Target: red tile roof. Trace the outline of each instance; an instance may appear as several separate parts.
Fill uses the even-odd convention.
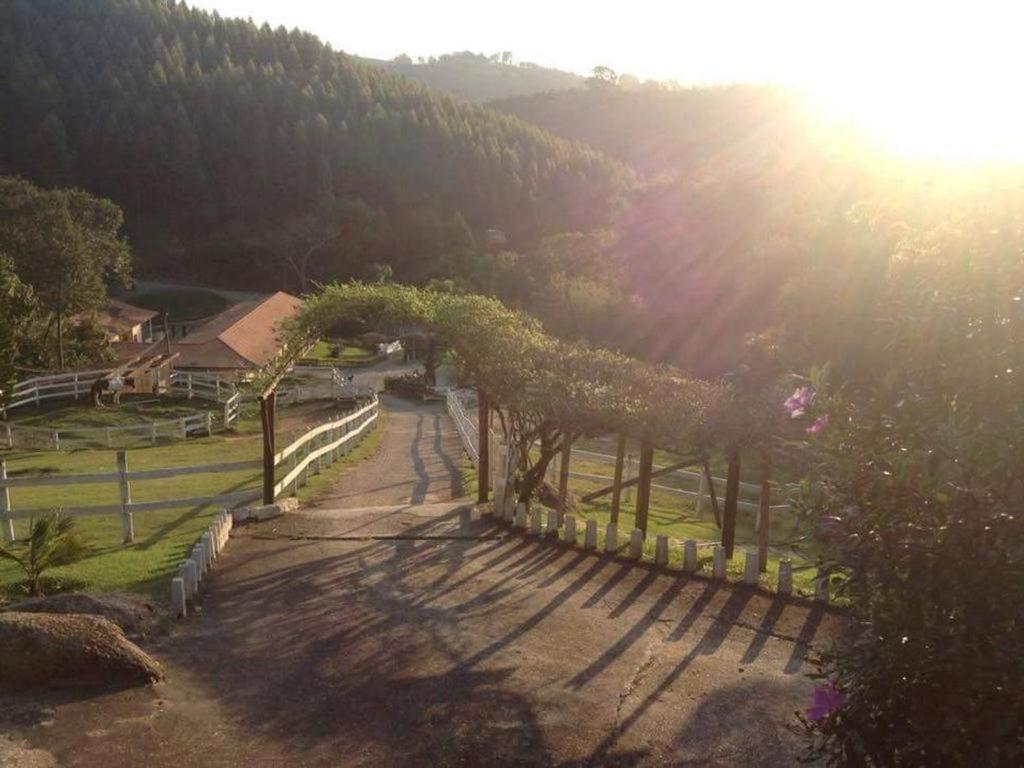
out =
[[[175,363],[176,367],[233,368],[247,368],[260,367],[271,361],[283,347],[283,322],[297,315],[304,303],[299,299],[283,291],[259,299],[238,304],[226,310],[175,343],[175,350],[181,353]]]

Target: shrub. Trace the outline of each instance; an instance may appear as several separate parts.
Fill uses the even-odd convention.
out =
[[[0,546],[0,558],[12,561],[24,570],[29,591],[32,596],[43,596],[44,573],[52,569],[71,564],[82,558],[90,549],[77,532],[74,519],[56,513],[31,521],[27,540],[16,542],[10,546]]]

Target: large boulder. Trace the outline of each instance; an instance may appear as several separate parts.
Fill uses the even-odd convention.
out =
[[[162,679],[164,672],[158,663],[125,637],[120,628],[109,620],[97,616],[15,612],[0,613],[0,690],[19,690],[36,687],[62,686],[117,687],[145,684]]]
[[[94,595],[78,592],[69,592],[28,599],[7,607],[4,611],[35,613],[76,614],[100,616],[111,621],[122,629],[128,636],[148,634],[160,618],[163,612],[154,602],[131,596],[114,594]]]

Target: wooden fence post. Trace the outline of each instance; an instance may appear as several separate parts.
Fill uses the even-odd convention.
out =
[[[489,423],[489,404],[487,394],[482,390],[478,390],[478,437],[477,442],[478,462],[477,471],[478,493],[478,503],[484,503],[488,501],[490,488]]]
[[[649,438],[645,438],[641,445],[639,473],[639,478],[635,516],[635,528],[641,530],[646,537],[648,524],[648,515],[651,489],[653,465],[653,445]]]
[[[758,517],[758,548],[759,572],[767,573],[770,525],[770,459],[766,451],[762,458],[760,495]]]
[[[618,524],[622,491],[621,485],[623,478],[623,466],[625,459],[625,455],[627,440],[625,433],[620,433],[618,440],[615,463],[613,483],[615,488],[612,493],[610,522]]]
[[[14,448],[14,443],[13,434],[10,423],[4,421],[5,433],[7,446],[10,450]]]
[[[274,454],[275,432],[274,418],[276,391],[272,391],[260,398],[261,414],[261,421],[263,433],[263,503],[268,505],[274,502]]]
[[[569,475],[572,443],[567,437],[563,437],[563,444],[560,457],[558,496],[559,511],[564,516],[567,509]]]
[[[208,411],[206,413],[206,429],[208,436],[212,436],[213,425],[213,421],[212,412]]]
[[[151,422],[151,446],[157,446],[158,430],[157,422],[153,421],[155,422]]]
[[[121,449],[117,454],[117,458],[122,515],[123,537],[124,543],[130,543],[134,541],[134,532],[133,517],[130,510],[131,498],[131,493],[128,475],[128,467],[126,451]]]
[[[73,394],[74,399],[77,400],[79,396],[79,377],[76,373],[73,378],[74,387]]]
[[[187,400],[191,400],[193,397],[193,377],[190,372],[187,376]]]
[[[4,542],[9,543],[15,541],[15,534],[10,500],[9,489],[5,486],[0,491],[0,515],[3,519]],[[0,482],[6,481],[7,477],[6,466],[6,461],[0,458]]]
[[[52,434],[53,448],[58,451],[60,450],[60,445],[59,430],[53,430]]]
[[[729,456],[725,504],[723,516],[722,537],[721,543],[724,549],[726,558],[732,560],[735,541],[735,531],[737,514],[741,464],[739,452],[734,450]]]

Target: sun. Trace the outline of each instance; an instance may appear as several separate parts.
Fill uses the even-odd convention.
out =
[[[825,112],[849,121],[886,148],[900,154],[941,161],[989,162],[1024,161],[1024,101],[1019,97],[1024,60],[1016,35],[1024,21],[1024,4],[943,3],[933,0],[927,3],[894,4],[885,13],[839,16],[833,5],[827,20],[834,29],[846,29],[846,34],[819,41],[813,59],[803,59],[797,77]]]

